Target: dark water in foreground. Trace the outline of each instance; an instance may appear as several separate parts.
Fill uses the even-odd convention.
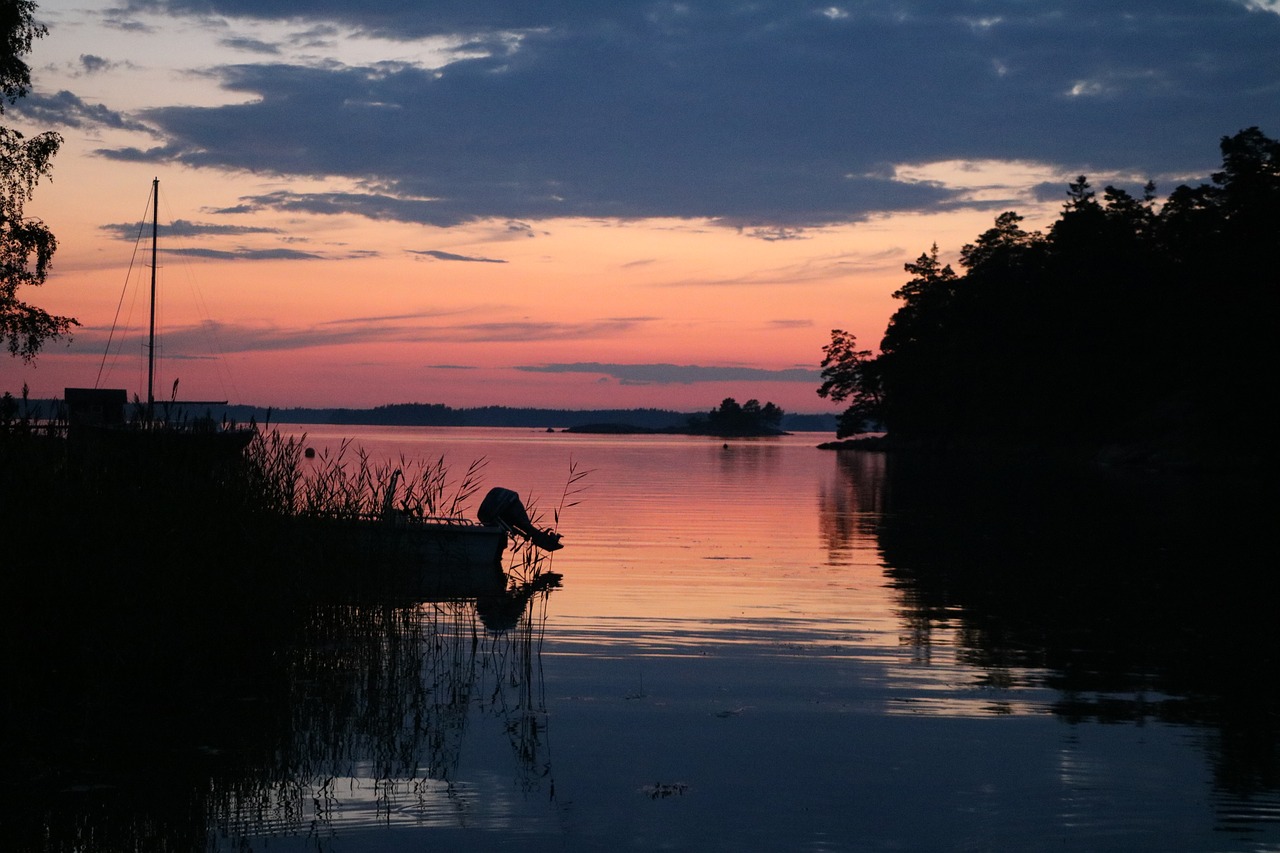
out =
[[[90,640],[14,637],[18,694],[5,699],[11,764],[0,805],[0,849],[65,850],[528,850],[1071,850],[1280,851],[1280,700],[1270,526],[1275,501],[1251,485],[1099,471],[1088,476],[815,450],[815,436],[729,443],[669,437],[591,437],[504,430],[340,429],[309,432],[321,448],[353,434],[374,458],[444,454],[459,469],[485,456],[485,481],[531,494],[550,518],[572,465],[592,471],[560,518],[567,547],[551,562],[563,585],[527,595],[504,620],[474,601],[356,607],[336,604],[287,613],[177,599],[159,637],[145,619],[113,620]]]

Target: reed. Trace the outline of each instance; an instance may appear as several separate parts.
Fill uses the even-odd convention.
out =
[[[0,738],[15,778],[54,781],[6,789],[15,813],[32,817],[7,835],[15,849],[201,849],[206,832],[307,825],[306,794],[328,804],[339,794],[325,783],[358,763],[391,792],[414,786],[445,786],[454,774],[469,711],[499,715],[507,724],[521,786],[543,784],[549,766],[537,660],[528,657],[542,633],[532,615],[558,581],[538,551],[522,546],[510,553],[512,590],[489,600],[409,603],[380,594],[379,578],[322,551],[299,548],[293,522],[302,512],[365,514],[383,511],[461,517],[482,486],[483,458],[454,473],[443,458],[378,464],[347,442],[331,457],[304,459],[305,439],[262,425],[245,453],[229,464],[217,464],[162,442],[137,455],[122,454],[36,429],[9,408],[10,428],[0,430],[0,530],[6,541],[5,579],[15,594],[0,596],[0,636],[9,652],[0,661],[0,712],[9,734]],[[117,814],[109,827],[95,826],[78,814],[54,815],[68,780],[107,790]],[[581,476],[574,466],[553,516],[576,504]],[[123,768],[102,786],[98,768]],[[363,597],[345,596],[352,583],[364,583]]]
[[[401,455],[397,462],[377,462],[347,438],[334,453],[325,448],[314,460],[303,459],[307,436],[283,436],[278,429],[261,429],[246,451],[245,487],[262,509],[283,516],[313,516],[329,518],[370,518],[393,512],[418,518],[463,519],[468,503],[482,486],[482,474],[488,461],[483,458],[471,462],[458,479],[453,477],[444,456],[414,460]]]
[[[313,459],[304,459],[306,436],[283,436],[278,429],[262,429],[247,450],[245,490],[253,494],[252,504],[277,517],[349,520],[379,518],[397,515],[408,518],[456,520],[467,518],[470,504],[482,488],[487,458],[474,459],[457,477],[443,456],[414,459],[402,455],[395,461],[377,462],[348,438],[334,452],[326,449]],[[533,583],[549,571],[555,555],[537,549],[523,538],[511,537],[505,569],[512,590]],[[556,504],[549,510],[552,527],[558,528],[565,511],[579,504],[588,487],[584,482],[591,472],[571,459],[567,479]],[[547,514],[536,495],[521,498],[532,521],[538,527],[548,527]]]
[[[515,589],[535,584],[549,573],[554,560],[554,552],[544,552],[534,547],[528,541],[520,539],[516,541],[510,550],[510,558],[507,570],[511,588]],[[571,457],[567,479],[557,504],[551,510],[553,530],[559,528],[564,511],[581,503],[581,496],[590,487],[582,482],[592,473],[592,469],[582,469]],[[546,527],[545,515],[536,496],[529,496],[524,501],[528,513],[535,526]]]
[[[299,533],[298,522],[311,518],[346,520],[393,517],[464,520],[482,488],[487,459],[474,460],[457,472],[442,456],[377,462],[350,440],[314,459],[305,458],[306,435],[290,435],[268,424],[251,424],[256,432],[245,453],[226,459],[195,450],[199,443],[167,442],[162,430],[155,441],[114,443],[68,439],[65,432],[38,428],[7,404],[8,425],[0,433],[0,529],[11,545],[12,566],[39,563],[52,543],[62,568],[39,576],[39,585],[72,590],[89,601],[103,597],[126,599],[130,611],[164,607],[193,593],[211,600],[257,600],[265,610],[283,599],[323,598],[356,584],[367,594],[378,594],[378,578],[394,574],[354,546],[340,555]],[[512,588],[538,580],[551,568],[552,556],[513,536],[503,566]],[[537,526],[560,525],[563,513],[580,501],[587,472],[571,461],[568,478],[556,504],[545,512],[533,495],[524,501]]]
[[[555,509],[553,515],[556,528],[560,524],[562,512],[566,509],[579,505],[582,499],[580,495],[584,494],[589,487],[583,483],[587,476],[592,473],[592,469],[580,469],[577,462],[570,457],[568,476],[559,503]]]

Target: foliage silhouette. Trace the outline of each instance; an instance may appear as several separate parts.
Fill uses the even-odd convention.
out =
[[[685,431],[694,434],[702,434],[726,437],[733,436],[760,435],[781,433],[780,424],[784,415],[784,411],[770,401],[762,405],[754,398],[740,405],[735,398],[725,398],[719,406],[704,415],[695,415],[688,418]]]
[[[1271,337],[1279,292],[1270,245],[1280,231],[1280,144],[1253,127],[1221,140],[1223,164],[1208,186],[1179,186],[1157,210],[1154,184],[1147,183],[1140,198],[1108,185],[1100,201],[1084,175],[1069,184],[1061,216],[1045,233],[1024,231],[1019,214],[1008,211],[960,253],[961,274],[939,261],[937,247],[904,266],[912,278],[893,295],[904,302],[888,323],[878,357],[858,348],[854,336],[837,328],[825,350],[820,396],[852,401],[838,432],[844,438],[878,421],[896,442],[954,446],[992,443],[1100,449],[1141,447],[1143,456],[1170,454],[1203,460],[1229,436],[1235,452],[1258,453],[1278,425],[1256,380],[1276,367]]]
[[[50,174],[51,162],[63,139],[55,132],[45,132],[29,139],[17,131],[0,125],[0,340],[13,356],[32,362],[45,342],[65,336],[77,322],[74,318],[53,315],[18,298],[18,288],[44,284],[58,241],[40,219],[25,217],[24,208],[38,182]],[[30,50],[33,41],[47,33],[44,27],[34,21],[35,2],[18,0],[0,5],[0,115],[4,99],[12,103],[29,92],[30,70],[22,56]]]

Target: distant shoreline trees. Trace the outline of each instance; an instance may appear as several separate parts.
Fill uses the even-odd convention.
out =
[[[780,427],[784,414],[783,410],[771,402],[762,405],[755,398],[739,405],[735,398],[725,398],[719,406],[706,414],[691,416],[688,420],[686,429],[688,433],[721,436],[737,436],[777,434],[782,432]]]
[[[1108,185],[1100,201],[1083,175],[1069,185],[1062,214],[1046,233],[1025,231],[1016,212],[1001,213],[992,227],[960,251],[961,273],[940,262],[936,246],[905,267],[912,278],[893,294],[903,302],[888,324],[877,356],[858,348],[854,336],[837,328],[823,353],[821,397],[851,403],[840,420],[840,438],[879,424],[897,441],[942,444],[981,442],[1074,444],[1097,447],[1155,441],[1251,443],[1269,442],[1278,425],[1269,399],[1277,360],[1275,338],[1280,281],[1274,248],[1280,233],[1280,144],[1253,127],[1221,140],[1223,162],[1211,185],[1179,186],[1157,210],[1153,183],[1138,197]]]

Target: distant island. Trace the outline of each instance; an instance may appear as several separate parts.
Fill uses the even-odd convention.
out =
[[[745,435],[775,435],[790,432],[836,432],[836,414],[791,414],[777,410],[781,418],[754,431],[740,428],[736,432],[721,420],[710,425],[711,413],[693,413],[653,408],[584,410],[495,406],[456,408],[436,403],[400,403],[367,408],[329,407],[296,407],[280,408],[234,404],[176,404],[187,417],[205,417],[242,423],[396,426],[507,427],[586,433],[640,434],[648,431],[673,433],[734,436]],[[61,404],[60,400],[12,400],[15,408],[41,419],[54,418]],[[753,401],[749,401],[741,407],[751,412]]]
[[[748,429],[729,431],[695,427],[689,425],[660,428],[642,427],[624,423],[595,423],[565,428],[562,432],[584,434],[625,435],[641,434],[697,435],[721,438],[740,437],[763,437],[787,435],[790,431],[772,428]]]
[[[753,399],[739,405],[734,398],[726,398],[718,407],[709,412],[685,415],[682,423],[656,427],[623,422],[597,422],[565,428],[565,432],[600,434],[664,434],[697,435],[723,438],[736,437],[766,437],[789,434],[782,425],[786,419],[785,412],[771,402],[762,405]],[[829,430],[834,430],[837,421],[832,415]]]
[[[454,408],[441,404],[394,404],[365,409],[334,408],[330,409],[295,408],[271,410],[252,407],[226,406],[227,418],[243,421],[253,418],[260,422],[347,425],[522,427],[574,433],[614,434],[662,433],[730,437],[781,435],[791,432],[835,432],[837,421],[836,414],[788,414],[770,402],[763,405],[752,399],[740,406],[730,397],[717,408],[705,413],[693,413],[653,408],[581,410],[492,406],[473,408]]]

